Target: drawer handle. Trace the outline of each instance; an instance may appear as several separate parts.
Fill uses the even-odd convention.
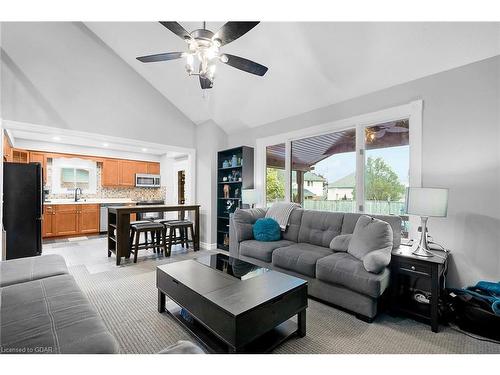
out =
[[[172,278],[172,281],[177,284],[179,284],[179,280],[178,282],[177,280]]]
[[[431,276],[426,272],[420,271],[416,271],[414,266],[411,266],[411,269],[403,267],[400,268],[400,270],[417,274],[428,276]]]

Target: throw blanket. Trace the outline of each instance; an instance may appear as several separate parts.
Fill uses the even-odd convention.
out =
[[[496,282],[480,281],[473,287],[469,287],[462,290],[469,294],[490,304],[492,310],[495,314],[500,316],[500,282],[494,283]]]
[[[302,207],[299,204],[295,203],[282,202],[278,202],[273,204],[267,211],[265,217],[267,218],[271,218],[277,221],[282,231],[285,231],[288,224],[289,218],[291,213],[293,209]]]

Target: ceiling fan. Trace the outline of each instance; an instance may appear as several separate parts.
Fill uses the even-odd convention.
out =
[[[228,22],[221,27],[218,31],[214,33],[206,28],[206,23],[203,21],[203,28],[194,30],[190,34],[178,22],[170,22],[160,21],[162,25],[180,37],[188,43],[188,51],[184,52],[170,52],[138,57],[136,59],[144,63],[163,61],[178,59],[184,57],[186,58],[186,70],[189,75],[197,75],[202,89],[209,89],[213,87],[214,80],[217,61],[252,74],[263,76],[267,72],[268,68],[262,65],[247,59],[237,56],[219,52],[221,47],[239,38],[255,27],[260,22]],[[198,71],[195,73],[195,62],[198,62]]]

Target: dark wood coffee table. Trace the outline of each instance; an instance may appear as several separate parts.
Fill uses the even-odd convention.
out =
[[[306,335],[307,281],[279,272],[260,267],[223,254],[214,254],[209,256],[191,260],[182,261],[157,267],[158,310],[161,314],[166,310],[203,344],[208,351],[218,353],[264,353],[272,350],[290,336],[296,334],[301,338]],[[297,314],[297,323],[290,319]],[[166,305],[166,295],[170,300]]]

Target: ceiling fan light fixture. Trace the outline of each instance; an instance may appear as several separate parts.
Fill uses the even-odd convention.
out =
[[[200,85],[202,89],[207,89],[212,88],[217,63],[221,62],[239,70],[259,76],[263,76],[267,73],[268,68],[253,61],[238,56],[227,54],[220,54],[220,47],[224,46],[239,38],[255,27],[260,22],[250,21],[231,21],[227,22],[215,33],[206,28],[206,23],[204,22],[202,28],[194,30],[190,33],[181,26],[178,22],[168,21],[160,21],[161,25],[168,29],[186,42],[189,49],[185,52],[169,52],[137,57],[138,60],[144,63],[173,60],[186,57],[186,62],[185,69],[190,76],[194,75],[199,77]]]

